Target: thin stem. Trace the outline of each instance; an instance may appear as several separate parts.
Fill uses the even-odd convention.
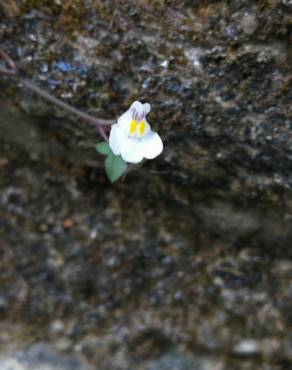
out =
[[[31,82],[24,79],[20,79],[19,81],[23,86],[39,95],[48,101],[69,112],[87,121],[92,124],[98,129],[101,136],[107,141],[109,141],[102,126],[105,125],[112,125],[114,121],[96,118],[88,114],[83,112],[76,108],[64,102],[43,90]]]
[[[0,57],[2,57],[6,62],[10,68],[10,70],[5,68],[1,69],[0,70],[0,75],[12,76],[12,77],[17,75],[18,74],[18,70],[16,65],[14,61],[10,58],[8,54],[6,54],[1,48],[0,51]]]
[[[122,177],[122,181],[123,180],[126,178],[127,174],[133,170],[137,169],[142,166],[143,163],[145,163],[145,159],[143,159],[140,163],[136,164],[128,165],[127,168]]]
[[[13,77],[18,79],[21,85],[39,95],[48,101],[69,112],[85,120],[96,127],[102,137],[108,142],[108,139],[103,126],[108,126],[113,124],[115,122],[112,120],[108,120],[104,119],[96,118],[88,114],[83,112],[67,103],[66,103],[50,94],[26,79],[20,79],[17,67],[14,61],[0,48],[0,57],[2,57],[10,68],[11,69],[0,68],[0,75],[8,76]]]

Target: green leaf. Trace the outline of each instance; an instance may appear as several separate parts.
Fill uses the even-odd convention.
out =
[[[104,142],[98,143],[95,148],[96,148],[96,149],[99,153],[104,155],[108,155],[112,153],[111,149],[108,143],[106,141]]]
[[[113,183],[124,174],[127,168],[127,164],[126,163],[120,156],[116,156],[111,153],[112,154],[109,154],[105,161],[105,167],[106,173],[110,181]]]

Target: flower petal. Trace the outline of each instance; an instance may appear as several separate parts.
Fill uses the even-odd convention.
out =
[[[143,103],[143,110],[145,114],[145,115],[149,113],[151,109],[151,105],[149,103],[145,103],[144,105]]]
[[[132,120],[132,113],[131,109],[129,109],[119,117],[118,122],[117,122],[119,127],[125,132],[123,133],[129,134],[130,124]]]
[[[135,110],[135,112],[139,115],[137,116],[142,116],[144,111],[144,106],[141,102],[137,101],[136,101],[134,102],[133,102],[130,108],[130,109]]]
[[[142,103],[138,101],[134,101],[131,105],[129,109],[119,117],[117,122],[119,126],[125,133],[126,134],[132,136],[132,137],[136,135],[136,131],[132,133],[131,127],[133,127],[133,124],[137,124],[143,121],[145,122],[147,113],[149,113],[151,109],[151,107],[149,103],[142,104]],[[149,130],[148,129],[144,131],[144,132],[137,135],[139,138],[147,134]],[[148,121],[146,125],[146,126],[150,128]]]
[[[149,131],[150,133],[151,128],[149,124],[145,118],[144,120],[140,121],[137,126],[136,136],[140,139],[141,138],[144,136],[148,135]]]
[[[109,139],[109,144],[111,149],[115,155],[119,155],[121,152],[121,147],[126,138],[126,136],[122,130],[118,125],[119,124],[115,124],[113,125],[112,125],[110,134]]]
[[[140,142],[141,144],[143,156],[147,159],[153,159],[159,155],[162,152],[163,148],[163,144],[161,139],[159,135],[155,132],[151,130],[150,131],[147,135],[142,138]]]
[[[128,162],[129,163],[137,163],[141,162],[143,158],[143,154],[141,142],[137,139],[128,137],[123,143],[121,147],[121,155],[124,161]]]

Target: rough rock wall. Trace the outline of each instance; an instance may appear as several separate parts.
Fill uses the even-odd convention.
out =
[[[292,171],[291,5],[289,1],[120,1],[0,1],[0,46],[13,56],[24,75],[56,96],[87,112],[106,118],[116,118],[135,99],[149,101],[153,108],[148,120],[164,139],[165,150],[158,159],[129,174],[125,180],[111,187],[104,176],[101,157],[93,149],[98,135],[87,124],[71,117],[17,86],[10,79],[1,79],[1,214],[3,218],[1,231],[2,255],[10,261],[0,276],[3,289],[10,286],[3,309],[6,317],[15,317],[20,311],[29,322],[62,319],[69,350],[79,343],[87,357],[108,366],[124,366],[160,355],[175,347],[222,355],[222,368],[232,368],[234,359],[229,356],[245,348],[276,368],[292,360],[288,334],[290,302],[291,251]],[[251,337],[255,340],[248,348],[243,340]],[[244,366],[259,366],[257,358]],[[117,348],[113,360],[110,355],[112,347]],[[95,348],[101,342],[100,353]]]

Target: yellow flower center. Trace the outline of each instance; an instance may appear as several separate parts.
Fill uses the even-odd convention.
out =
[[[138,124],[138,131],[141,137],[144,133],[145,131],[145,123],[146,122],[142,121]]]
[[[137,125],[137,124],[136,120],[132,120],[130,123],[130,127],[129,129],[130,135],[134,135],[136,131]]]
[[[141,120],[143,121],[137,122],[136,120],[132,119],[129,126],[129,135],[131,136],[135,136],[135,135],[139,138],[140,138],[144,135],[146,126],[145,123],[145,121]]]

